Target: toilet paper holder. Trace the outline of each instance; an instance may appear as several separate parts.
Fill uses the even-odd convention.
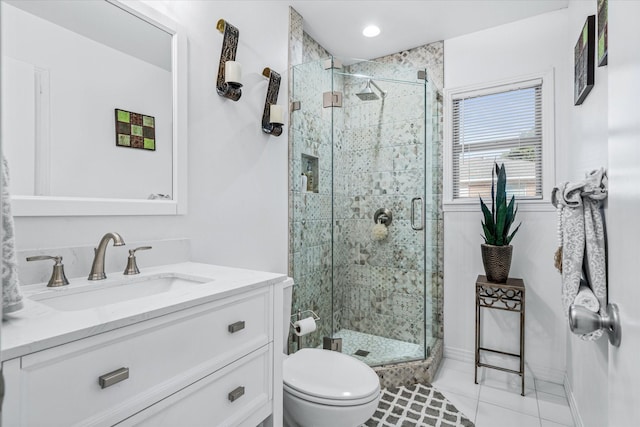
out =
[[[299,310],[298,311],[297,313],[290,316],[292,318],[296,317],[296,321],[302,320],[303,316],[303,314],[310,313],[316,322],[320,320],[320,318],[316,313],[311,310],[307,310],[303,311]],[[290,325],[295,328],[294,322],[290,320]]]
[[[316,322],[320,320],[320,317],[316,313],[311,310],[302,311],[298,309],[297,313],[290,316],[290,318],[296,318],[296,322],[302,320],[303,314],[310,313]],[[302,349],[302,336],[293,334],[292,339],[296,344],[296,351]],[[294,322],[290,320],[290,325],[295,329]]]

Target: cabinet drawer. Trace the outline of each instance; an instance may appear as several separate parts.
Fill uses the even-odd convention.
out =
[[[265,346],[217,372],[204,378],[190,386],[117,425],[123,427],[135,426],[142,427],[210,426],[223,427],[223,426],[258,425],[270,412],[268,405],[271,399],[270,382],[271,346]]]
[[[20,426],[43,425],[51,426],[94,425],[111,425],[147,407],[271,341],[271,294],[268,289],[244,294],[157,318],[22,357],[20,369],[20,403],[18,413],[8,417]],[[98,378],[121,368],[128,368],[128,378],[118,381],[127,375],[107,381],[116,383],[102,389]],[[15,425],[10,420],[5,426]]]

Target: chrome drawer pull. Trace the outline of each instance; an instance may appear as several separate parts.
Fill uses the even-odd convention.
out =
[[[98,382],[102,389],[106,388],[129,378],[129,368],[123,368],[118,369],[109,373],[102,375],[98,378]]]
[[[230,333],[234,333],[239,331],[245,328],[245,322],[243,321],[238,321],[228,326],[228,330]]]
[[[245,388],[243,386],[239,386],[228,394],[228,401],[233,402],[243,396],[245,392]]]

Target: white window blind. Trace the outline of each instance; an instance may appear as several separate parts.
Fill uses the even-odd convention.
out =
[[[475,94],[460,94],[452,100],[452,145],[453,199],[477,198],[479,194],[484,200],[491,199],[491,186],[494,163],[504,164],[507,174],[507,196],[515,195],[519,199],[541,199],[543,190],[542,181],[542,81],[537,81],[532,84],[518,85],[479,95]]]

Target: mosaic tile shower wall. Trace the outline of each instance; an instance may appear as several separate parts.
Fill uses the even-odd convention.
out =
[[[302,17],[291,8],[289,53],[290,59],[290,91],[301,104],[301,109],[293,113],[289,126],[294,144],[290,144],[290,273],[296,282],[294,290],[294,308],[314,310],[322,319],[315,333],[304,337],[304,347],[321,345],[323,336],[329,336],[343,329],[358,331],[416,344],[424,344],[425,328],[427,336],[441,337],[442,230],[441,199],[441,98],[435,89],[426,98],[424,88],[383,81],[376,82],[389,93],[383,104],[379,101],[362,102],[354,95],[364,86],[364,80],[344,76],[324,69],[322,60],[331,55],[303,31]],[[415,70],[425,69],[436,88],[442,88],[442,57],[443,43],[439,42],[375,60],[378,64],[352,64],[344,71],[351,72],[387,73],[386,79],[416,81]],[[370,235],[375,209],[385,206],[393,211],[394,219],[388,239],[383,242],[372,242]],[[412,230],[409,222],[411,197],[425,194],[425,230],[418,232]],[[317,181],[317,191],[303,192],[301,174],[307,170],[308,158],[318,162],[313,176]],[[322,93],[331,90],[344,92],[343,108],[322,108]],[[427,281],[426,296],[423,283],[424,273]],[[408,75],[405,70],[408,64],[412,69]]]

